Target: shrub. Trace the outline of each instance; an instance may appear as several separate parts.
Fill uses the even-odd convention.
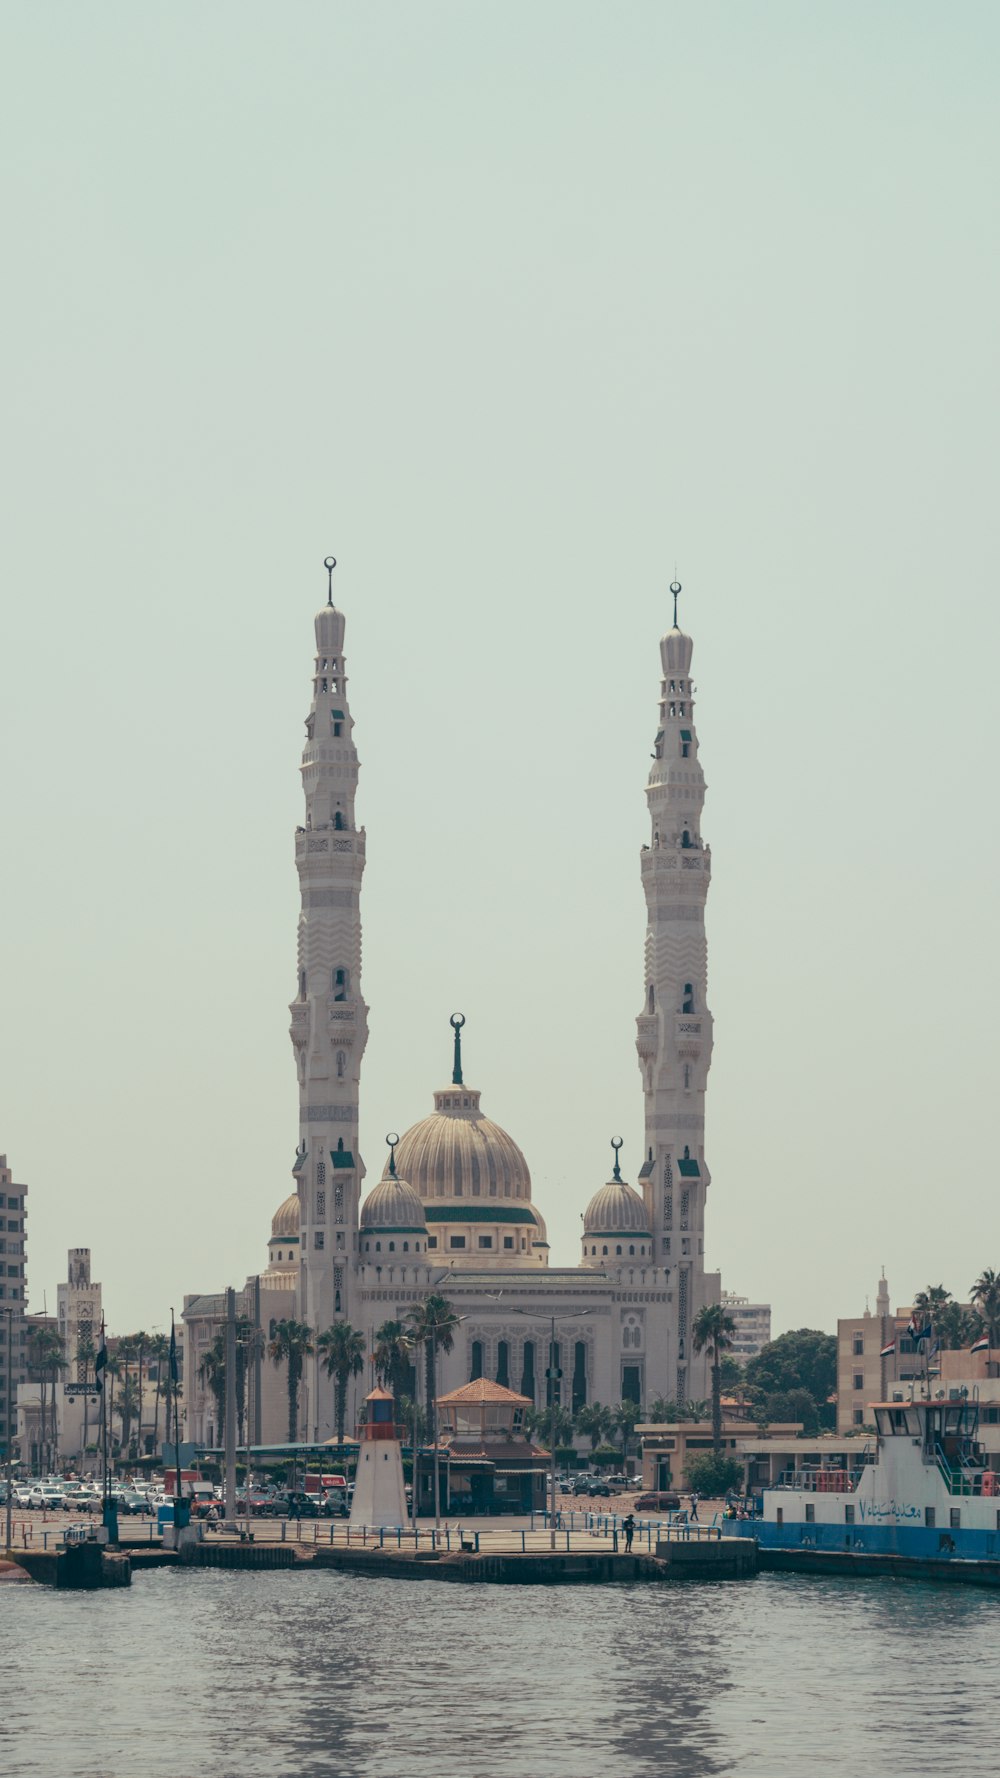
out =
[[[718,1498],[741,1485],[743,1478],[743,1465],[733,1458],[707,1452],[690,1458],[685,1469],[688,1489],[711,1498]]]
[[[612,1465],[617,1466],[621,1461],[621,1452],[620,1448],[602,1443],[595,1449],[591,1456],[591,1463],[595,1466],[605,1466]]]

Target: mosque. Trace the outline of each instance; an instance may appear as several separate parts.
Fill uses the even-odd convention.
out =
[[[646,789],[650,827],[639,861],[647,909],[642,1006],[635,1035],[645,1108],[644,1157],[635,1186],[622,1178],[616,1148],[611,1177],[594,1191],[585,1209],[579,1264],[552,1266],[543,1213],[533,1202],[530,1169],[517,1141],[483,1111],[482,1090],[465,1081],[461,1013],[450,1017],[451,1079],[433,1093],[433,1111],[392,1143],[381,1180],[363,1197],[365,1169],[359,1150],[359,1101],[369,1017],[361,986],[361,891],[366,835],[354,816],[358,771],[344,655],[345,619],[332,600],[333,558],[328,558],[329,600],[316,616],[312,691],[301,770],[306,809],[294,843],[300,886],[297,981],[290,1031],[299,1086],[300,1122],[292,1192],[273,1217],[266,1270],[259,1275],[260,1315],[265,1334],[280,1320],[294,1317],[320,1332],[342,1318],[368,1336],[386,1320],[399,1320],[432,1290],[445,1296],[460,1318],[451,1353],[438,1352],[439,1393],[485,1378],[544,1405],[548,1367],[556,1372],[563,1406],[708,1396],[708,1355],[693,1352],[690,1328],[700,1306],[720,1300],[720,1278],[704,1266],[704,1212],[710,1177],[704,1150],[704,1102],[714,1029],[706,1001],[707,954],[704,916],[712,859],[700,833],[705,788],[694,718],[691,639],[677,624],[678,583],[673,584],[673,625],[661,639],[658,714]],[[222,1298],[217,1295],[184,1298],[188,1438],[215,1442],[214,1401],[198,1373],[205,1348],[218,1330]],[[299,1401],[300,1437],[322,1442],[333,1434],[333,1386],[316,1361],[307,1364]],[[263,1442],[287,1437],[287,1394],[274,1365],[264,1364],[261,1392]],[[255,1280],[249,1280],[240,1308],[251,1314]],[[371,1386],[362,1376],[349,1417]]]

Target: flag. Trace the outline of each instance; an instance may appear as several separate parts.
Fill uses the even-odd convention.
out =
[[[917,1331],[913,1335],[914,1340],[918,1343],[931,1336],[933,1332],[933,1325],[931,1321],[928,1321]]]
[[[914,1315],[911,1315],[907,1328],[907,1333],[908,1337],[915,1341],[918,1337],[918,1329],[916,1320]]]
[[[108,1357],[104,1325],[102,1321],[100,1333],[100,1344],[95,1358],[94,1369],[94,1381],[98,1392],[103,1392],[103,1374],[107,1367]]]
[[[894,1354],[896,1350],[896,1342],[894,1340],[880,1349],[880,1357],[885,1358]]]
[[[940,1351],[940,1342],[936,1339],[934,1339],[928,1349],[927,1356],[929,1360],[937,1356]]]
[[[983,1334],[970,1348],[970,1352],[973,1353],[990,1349],[990,1339],[988,1334]]]

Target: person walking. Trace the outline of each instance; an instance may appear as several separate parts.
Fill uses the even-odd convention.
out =
[[[622,1521],[622,1528],[625,1538],[625,1553],[631,1553],[635,1526],[634,1515],[630,1512]]]
[[[699,1498],[696,1492],[692,1492],[689,1499],[689,1521],[693,1523],[699,1523],[698,1516],[698,1508]]]

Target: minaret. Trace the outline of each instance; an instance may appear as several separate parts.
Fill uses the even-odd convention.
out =
[[[705,784],[698,753],[691,666],[693,643],[677,624],[678,582],[673,582],[674,623],[660,643],[662,672],[658,723],[647,787],[652,837],[641,853],[641,872],[647,907],[644,1007],[637,1021],[637,1047],[644,1088],[646,1159],[641,1174],[656,1260],[670,1271],[677,1345],[667,1364],[677,1401],[704,1394],[704,1356],[696,1358],[691,1349],[691,1323],[706,1298],[704,1267],[704,1209],[710,1177],[704,1155],[704,1096],[712,1051],[713,1023],[706,1004],[707,956],[704,913],[710,878],[710,852],[700,836]]]
[[[367,1007],[361,996],[360,888],[365,861],[365,833],[354,821],[358,762],[348,701],[343,647],[345,619],[332,603],[333,558],[328,558],[329,602],[315,617],[316,659],[301,770],[305,799],[305,825],[297,829],[295,846],[301,896],[298,936],[298,996],[291,1006],[291,1035],[299,1078],[300,1138],[294,1168],[301,1213],[299,1314],[318,1334],[339,1317],[350,1319],[363,1165],[358,1149],[360,1067],[367,1039]],[[331,1413],[325,1398],[321,1414],[310,1399],[309,1419],[313,1428],[323,1428]]]

